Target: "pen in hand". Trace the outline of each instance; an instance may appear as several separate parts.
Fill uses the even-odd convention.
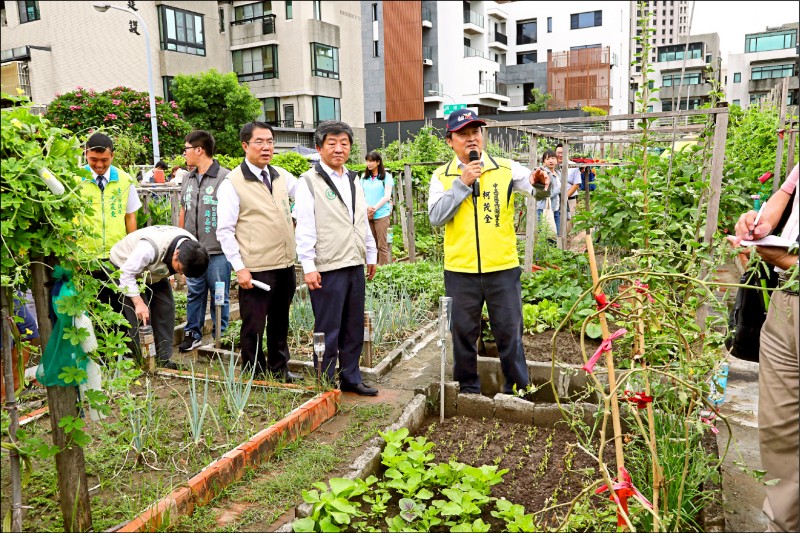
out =
[[[757,226],[761,217],[764,207],[765,203],[763,203],[760,207],[756,217],[753,225],[753,229],[751,229],[749,233],[749,237],[752,239],[754,230]]]

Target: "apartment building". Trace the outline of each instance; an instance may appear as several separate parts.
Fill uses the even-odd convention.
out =
[[[744,108],[766,97],[769,91],[785,78],[789,77],[789,92],[786,104],[797,106],[800,102],[800,82],[798,82],[798,69],[800,61],[798,57],[798,23],[794,22],[771,28],[767,28],[763,31],[745,35],[744,52],[737,54],[729,54],[727,64],[726,95],[730,103],[739,105]]]
[[[722,70],[718,33],[691,35],[684,38],[688,43],[661,45],[656,47],[650,86],[659,89],[652,95],[660,100],[647,107],[648,111],[655,112],[678,110],[695,109],[708,102],[714,81],[719,83]]]
[[[240,79],[262,103],[261,118],[276,126],[277,148],[313,145],[312,134],[317,122],[336,118],[350,123],[363,140],[363,87],[361,81],[360,2],[224,1],[183,2],[165,1],[111,2],[136,11],[149,31],[155,94],[170,99],[170,83],[176,74],[192,74],[214,68],[221,72],[235,71]],[[44,1],[2,2],[2,27],[1,54],[4,90],[20,88],[38,104],[47,104],[60,92],[67,92],[79,85],[101,90],[123,84],[142,91],[148,91],[147,66],[144,29],[135,16],[113,8],[100,13],[88,2]]]
[[[385,2],[362,2],[362,34],[365,106],[365,119],[368,123],[443,117],[446,109],[458,104],[474,107],[482,114],[524,110],[530,99],[531,89],[538,88],[553,95],[548,109],[570,109],[589,105],[603,108],[613,113],[627,111],[629,48],[629,2],[607,3],[599,9],[595,2],[581,1],[565,4],[544,4],[529,2],[495,2],[474,0],[458,2],[427,1]]]
[[[685,37],[690,34],[694,3],[690,0],[648,0],[639,1],[631,0],[630,5],[630,12],[635,15],[630,17],[630,42],[631,58],[635,60],[635,54],[642,52],[640,21],[646,16],[649,20],[649,27],[655,30],[649,39],[649,45],[650,53],[648,59],[651,66],[657,62],[657,50],[659,46],[667,46],[685,43]],[[631,70],[630,103],[632,112],[635,93],[642,85],[644,79],[641,70],[641,65],[636,65]]]

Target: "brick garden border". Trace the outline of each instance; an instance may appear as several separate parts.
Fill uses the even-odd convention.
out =
[[[371,380],[378,380],[384,376],[401,361],[404,353],[427,336],[435,334],[437,321],[433,321],[411,334],[406,340],[388,354],[373,368],[362,366],[360,368],[363,378]],[[291,358],[288,364],[290,372],[303,372],[311,376],[315,375],[315,370],[311,361],[302,361]],[[204,355],[210,359],[218,355],[226,355],[230,354],[230,349],[215,348],[213,344],[197,347],[198,354]]]
[[[197,474],[171,493],[153,504],[141,514],[115,531],[124,532],[154,531],[169,523],[170,519],[175,516],[191,515],[196,508],[204,506],[225,489],[230,484],[242,478],[247,468],[255,466],[269,459],[279,445],[295,440],[310,433],[335,414],[341,399],[341,391],[333,390],[311,399],[292,411],[285,417],[271,426],[257,433],[247,441],[235,447],[207,466]]]

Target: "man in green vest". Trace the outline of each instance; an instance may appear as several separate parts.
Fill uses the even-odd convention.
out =
[[[122,296],[116,293],[111,282],[108,269],[102,266],[102,262],[107,261],[113,245],[137,229],[136,212],[142,205],[135,187],[135,180],[124,171],[112,165],[114,157],[114,145],[110,137],[98,132],[90,136],[85,145],[86,169],[91,172],[91,178],[85,176],[81,183],[81,196],[93,209],[93,214],[85,217],[82,222],[83,231],[81,239],[78,243],[91,263],[92,276],[106,284],[98,293],[98,300],[111,305],[115,311],[122,312]]]
[[[444,242],[446,295],[452,297],[452,332],[454,351],[454,379],[460,382],[460,392],[480,394],[481,390],[477,366],[477,340],[480,334],[482,306],[486,303],[493,335],[497,342],[501,365],[505,378],[504,393],[525,389],[529,382],[522,342],[523,329],[519,259],[517,253],[517,239],[514,226],[514,192],[531,194],[534,176],[529,170],[508,159],[495,158],[484,152],[481,126],[486,125],[472,110],[462,108],[448,117],[446,140],[455,153],[453,160],[435,170],[430,181],[428,208],[431,225],[445,227]]]

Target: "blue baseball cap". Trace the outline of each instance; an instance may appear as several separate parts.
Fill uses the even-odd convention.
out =
[[[457,131],[471,124],[486,126],[486,123],[480,119],[474,111],[464,108],[450,114],[447,123],[447,132]]]

